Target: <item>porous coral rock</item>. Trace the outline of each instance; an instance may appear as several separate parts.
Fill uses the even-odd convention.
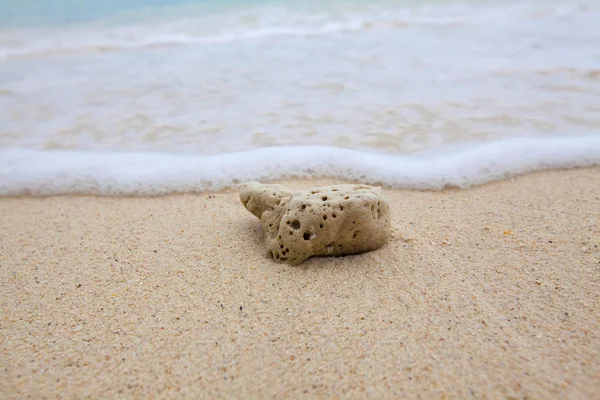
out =
[[[253,182],[244,185],[240,192],[240,200],[249,211],[261,220],[267,249],[267,255],[275,261],[297,265],[313,256],[337,256],[357,254],[377,249],[386,243],[390,236],[390,208],[380,188],[363,185],[340,185],[321,187],[306,191],[293,192],[281,185],[265,185]]]

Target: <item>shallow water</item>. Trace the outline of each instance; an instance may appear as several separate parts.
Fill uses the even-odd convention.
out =
[[[457,143],[501,141],[516,137],[561,138],[595,136],[600,133],[600,4],[594,0],[508,1],[332,1],[326,2],[266,1],[196,2],[134,1],[102,3],[39,0],[25,6],[13,1],[2,5],[0,37],[0,145],[1,149],[67,150],[76,151],[185,153],[198,156],[251,150],[271,146],[333,146],[373,153],[401,154],[433,150]],[[8,168],[6,151],[0,165]]]

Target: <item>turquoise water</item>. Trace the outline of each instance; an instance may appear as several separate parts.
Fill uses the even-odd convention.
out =
[[[375,1],[353,0],[238,0],[108,0],[101,1],[95,0],[6,0],[0,3],[0,24],[4,27],[71,24],[90,22],[108,18],[139,17],[166,17],[174,14],[188,12],[199,15],[203,15],[247,8],[266,7],[289,7],[299,9],[334,9],[355,8],[370,4],[394,4],[406,6],[413,6],[425,3],[430,5],[447,4],[456,0],[429,0],[424,2],[416,0],[381,0]],[[487,1],[485,0],[469,0],[470,5]]]
[[[182,0],[178,1],[168,0],[105,0],[101,1],[93,0],[7,0],[0,3],[0,23],[5,26],[55,24],[61,24],[78,23],[116,16],[123,13],[139,11],[158,13],[174,6],[201,4],[207,11],[239,5],[236,1],[188,1]]]
[[[600,133],[600,2],[593,0],[499,1],[444,0],[310,1],[124,1],[44,1],[0,2],[0,171],[14,171],[6,177],[18,187],[15,176],[27,177],[27,182],[39,182],[41,170],[22,170],[36,165],[36,160],[49,160],[63,178],[77,164],[77,170],[86,170],[85,160],[95,160],[88,179],[112,179],[111,187],[119,187],[119,171],[126,171],[126,158],[148,166],[153,163],[144,154],[181,154],[201,161],[171,162],[175,169],[164,172],[176,180],[186,175],[186,187],[209,188],[248,177],[236,157],[214,164],[212,156],[248,151],[250,161],[264,156],[260,149],[284,147],[296,160],[306,160],[313,171],[336,171],[339,176],[369,177],[399,185],[421,179],[421,187],[438,186],[447,166],[448,176],[458,180],[455,157],[435,158],[436,152],[467,143],[487,149],[467,152],[464,181],[503,176],[502,160],[511,160],[510,172],[559,165],[590,165],[597,155],[582,152]],[[437,168],[435,180],[412,163],[386,164],[370,158],[375,154],[402,157],[424,153]],[[363,153],[365,173],[344,174],[342,158]],[[306,146],[333,149],[327,166],[309,157]],[[224,175],[205,171],[202,185],[193,186],[194,168],[228,170]],[[507,156],[527,145],[532,157],[521,161]],[[114,164],[118,158],[119,167],[111,178],[103,175],[102,163]],[[277,177],[277,171],[262,163],[263,176]],[[489,143],[504,143],[497,154],[490,152]],[[573,138],[572,148],[559,140]],[[407,173],[399,173],[398,164],[407,167]],[[340,147],[359,153],[339,152]],[[86,157],[89,151],[103,156]],[[143,193],[143,179],[136,190]],[[537,141],[520,141],[523,136]],[[397,172],[386,177],[385,170]]]
[[[93,0],[32,0],[28,1],[14,0],[6,0],[0,4],[0,23],[5,27],[45,25],[51,24],[58,25],[85,23],[109,18],[162,17],[185,12],[189,12],[199,15],[205,15],[239,9],[261,6],[267,6],[324,7],[324,2],[312,0],[308,1],[290,0],[132,0],[107,0],[103,1]],[[350,0],[338,0],[338,4],[352,4]]]

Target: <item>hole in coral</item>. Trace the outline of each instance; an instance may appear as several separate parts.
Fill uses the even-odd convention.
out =
[[[307,241],[308,240],[310,240],[315,237],[315,234],[314,233],[306,232],[303,235],[303,239]]]
[[[327,220],[327,215],[323,215],[323,220]]]
[[[323,196],[322,199],[322,201],[327,201],[328,199],[328,197],[327,196]]]
[[[292,226],[290,227],[296,230],[300,228],[301,226],[300,222],[298,220],[294,220],[295,221],[292,221],[290,226]]]
[[[307,206],[304,204],[302,205],[301,206],[301,210],[305,210]]]
[[[275,253],[276,260],[277,258],[279,260],[280,259],[280,255],[277,253]]]
[[[379,219],[379,210],[378,208],[376,209],[375,205],[371,205],[371,212],[374,219]]]
[[[324,226],[322,222],[320,225],[320,228],[324,228],[322,227]]]
[[[347,200],[351,197],[347,196],[343,198],[345,199],[346,200]]]
[[[291,222],[289,220],[285,222],[287,223],[285,224],[290,225]]]
[[[278,235],[277,239],[280,240],[281,240],[281,235]]]
[[[293,231],[291,231],[289,233],[291,237],[293,235]]]
[[[286,253],[289,253],[289,249],[287,247],[285,250]]]
[[[280,248],[283,249],[284,247],[284,245],[282,244],[280,244]]]
[[[336,214],[334,213],[332,213],[332,218],[336,218]]]
[[[356,231],[356,233],[355,231],[353,235],[352,238],[356,238],[359,233],[359,231]]]
[[[281,256],[280,261],[287,261],[287,258],[283,257],[282,258]]]
[[[281,201],[279,198],[275,203],[276,205],[280,205]]]
[[[340,211],[343,211],[344,208],[345,207],[341,206],[339,207]]]
[[[338,191],[338,189],[332,189],[333,193],[334,192]]]

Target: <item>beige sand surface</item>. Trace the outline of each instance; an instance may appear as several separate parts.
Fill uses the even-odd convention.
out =
[[[295,268],[265,259],[259,221],[241,206],[236,192],[145,198],[58,197],[0,199],[0,399],[53,397],[86,398],[224,397],[249,398],[317,396],[348,397],[593,399],[600,396],[600,168],[539,173],[463,191],[422,192],[385,189],[392,206],[394,237],[381,250],[352,257],[312,259]],[[294,188],[335,183],[331,180],[284,182]]]

